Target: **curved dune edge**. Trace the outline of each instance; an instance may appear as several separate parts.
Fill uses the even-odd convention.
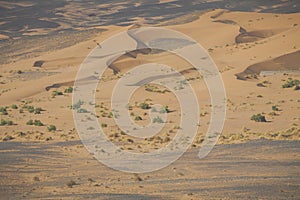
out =
[[[236,36],[235,40],[237,44],[241,43],[245,43],[254,42],[268,38],[281,33],[287,30],[288,29],[279,29],[261,30],[249,31],[249,32],[244,29],[245,28],[240,27],[240,34]]]
[[[274,71],[293,70],[299,70],[300,68],[300,51],[296,51],[296,52],[291,53],[280,56],[274,59],[258,63],[251,65],[244,70],[243,72],[236,74],[237,79],[242,80],[246,80],[251,76],[257,76],[263,71]]]

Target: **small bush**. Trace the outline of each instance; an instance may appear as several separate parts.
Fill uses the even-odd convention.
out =
[[[107,124],[103,123],[101,125],[102,128],[106,128],[107,126]]]
[[[88,111],[86,109],[82,108],[81,108],[77,110],[77,113],[88,113]]]
[[[158,116],[153,119],[153,123],[164,123],[162,119]]]
[[[275,105],[273,105],[272,108],[273,111],[279,111],[279,108]]]
[[[294,90],[300,90],[300,86],[298,85],[296,86],[295,86]]]
[[[10,108],[14,109],[18,109],[18,106],[14,104],[10,106],[12,107]]]
[[[76,185],[76,182],[72,180],[68,182],[67,185],[70,189],[71,188],[75,185]]]
[[[252,120],[256,122],[267,122],[267,121],[265,117],[266,116],[264,116],[260,114],[255,114],[257,115],[253,115],[251,118],[251,120]]]
[[[41,114],[42,109],[39,107],[34,109],[34,114]]]
[[[57,130],[55,125],[49,125],[47,128],[49,132],[53,132]]]
[[[73,91],[73,87],[69,87],[67,88],[66,88],[64,92],[67,93],[72,93]]]
[[[35,112],[35,108],[32,106],[28,106],[27,109],[29,113],[34,113]]]
[[[142,109],[146,110],[151,108],[149,104],[145,102],[142,103],[138,106]]]
[[[25,110],[21,109],[20,108],[19,113],[24,113],[24,111]]]
[[[141,121],[143,119],[139,116],[136,116],[135,119],[135,121]]]
[[[170,111],[168,107],[169,106],[164,106],[160,109],[160,113],[169,113]]]
[[[3,115],[8,115],[7,108],[5,107],[0,107],[0,113]]]
[[[34,120],[34,125],[37,126],[44,126],[44,124],[39,120]]]
[[[109,112],[107,117],[110,118],[112,118],[113,117],[113,113],[111,112]]]
[[[15,139],[13,138],[15,137],[9,135],[5,137],[4,136],[3,141],[7,141]]]
[[[12,126],[13,125],[13,121],[9,120],[6,121],[6,122],[8,126]]]
[[[130,143],[134,143],[134,140],[130,138],[129,138],[126,140]]]
[[[78,102],[72,105],[72,109],[74,110],[78,110],[81,106],[82,104],[83,106],[84,102],[80,100]]]
[[[6,124],[6,120],[1,119],[0,126],[5,126]]]
[[[279,115],[275,112],[270,112],[269,115],[272,116],[277,116]]]
[[[60,96],[64,94],[60,91],[53,91],[52,93],[52,97],[59,96]]]
[[[29,125],[33,125],[33,123],[34,125],[33,120],[30,119],[26,124]]]

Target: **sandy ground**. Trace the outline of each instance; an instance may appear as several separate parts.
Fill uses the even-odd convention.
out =
[[[1,119],[7,121],[11,120],[14,124],[0,126],[1,165],[1,196],[15,194],[17,198],[52,198],[74,198],[95,198],[97,195],[102,198],[122,198],[126,194],[128,199],[162,198],[195,199],[210,197],[215,198],[269,198],[284,198],[299,199],[299,158],[297,152],[298,142],[300,138],[299,91],[292,88],[281,88],[290,79],[300,79],[299,74],[288,73],[262,77],[255,73],[246,73],[245,80],[238,80],[236,76],[255,64],[262,67],[262,62],[275,63],[283,69],[290,69],[290,61],[287,55],[299,51],[300,44],[299,33],[300,14],[270,14],[243,12],[232,12],[224,10],[215,10],[201,15],[197,20],[183,24],[166,26],[181,32],[193,38],[207,50],[217,64],[225,85],[227,96],[227,115],[224,128],[216,149],[203,163],[192,157],[197,147],[201,146],[210,121],[210,106],[209,95],[202,78],[192,70],[187,62],[169,53],[140,55],[135,59],[127,58],[114,63],[120,70],[120,75],[114,75],[112,70],[107,70],[97,89],[96,96],[96,111],[99,116],[99,121],[106,124],[105,132],[112,141],[121,145],[129,151],[143,152],[159,148],[167,143],[166,137],[173,138],[178,126],[179,112],[178,103],[170,92],[161,93],[165,88],[155,88],[150,91],[144,86],[136,92],[131,102],[133,116],[142,116],[142,120],[137,123],[144,124],[149,123],[149,118],[144,110],[137,105],[147,100],[150,105],[157,103],[167,106],[175,112],[170,113],[170,120],[159,136],[146,140],[136,140],[128,142],[130,137],[121,133],[109,114],[111,110],[109,102],[112,89],[121,75],[133,67],[144,62],[159,62],[185,71],[185,76],[191,78],[191,84],[195,88],[200,105],[202,122],[190,153],[173,165],[156,173],[141,176],[144,181],[134,181],[135,176],[116,172],[101,165],[80,145],[72,115],[72,93],[64,92],[73,82],[80,65],[89,52],[104,40],[117,33],[128,30],[129,26],[100,26],[101,31],[85,36],[69,46],[40,52],[36,57],[17,59],[7,64],[2,64],[0,70],[0,107],[6,107],[7,114],[1,113]],[[256,122],[251,120],[251,116],[259,113],[266,117],[267,122]],[[45,126],[26,125],[30,119],[41,121]],[[72,179],[79,184],[70,189],[66,184]],[[263,138],[276,141],[268,141],[249,143],[249,141]],[[30,106],[41,109],[40,113],[30,113]],[[54,133],[47,130],[48,125],[55,125],[57,129]],[[42,67],[32,67],[36,61],[44,61]],[[17,157],[24,156],[22,160],[10,159],[10,152]],[[24,55],[27,49],[21,48],[17,55]],[[222,169],[220,173],[214,176],[214,172]],[[164,189],[159,188],[161,183],[165,185]],[[203,174],[198,171],[205,170]]]
[[[189,151],[177,161],[164,169],[154,172],[139,175],[122,173],[108,168],[101,164],[86,153],[82,153],[82,146],[79,142],[61,142],[48,144],[11,142],[0,145],[1,171],[1,186],[0,191],[1,199],[129,199],[300,199],[300,194],[298,189],[300,185],[299,168],[299,141],[277,141],[260,140],[242,144],[217,145],[206,159],[198,159],[196,149]],[[70,186],[71,181],[76,183]]]

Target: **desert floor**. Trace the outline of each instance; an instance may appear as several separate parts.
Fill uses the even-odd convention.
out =
[[[62,35],[17,41],[13,49],[5,49],[9,59],[1,60],[0,77],[0,102],[1,110],[0,143],[0,198],[57,199],[63,198],[70,199],[95,198],[112,199],[198,199],[216,198],[220,199],[244,198],[299,199],[300,174],[299,153],[300,125],[300,95],[296,85],[286,88],[281,87],[286,83],[300,79],[299,67],[300,59],[300,14],[280,14],[230,11],[218,9],[193,16],[191,20],[174,19],[159,25],[184,33],[198,42],[206,49],[215,62],[223,78],[227,96],[227,114],[223,131],[215,148],[206,158],[199,160],[196,154],[204,139],[210,120],[210,103],[208,91],[201,76],[191,69],[187,62],[167,52],[147,55],[138,55],[136,59],[129,58],[121,59],[114,63],[120,73],[116,75],[108,68],[96,91],[96,112],[108,138],[128,151],[146,152],[160,148],[168,143],[177,132],[179,121],[179,106],[174,96],[164,88],[150,84],[142,87],[135,93],[130,103],[132,118],[142,117],[136,122],[143,126],[150,122],[148,110],[141,109],[140,104],[146,102],[150,107],[156,103],[167,106],[172,110],[165,128],[157,136],[147,139],[139,139],[128,136],[120,131],[114,122],[110,105],[111,90],[122,75],[135,66],[146,62],[158,62],[171,66],[184,73],[196,91],[201,111],[201,121],[196,138],[187,153],[172,165],[156,172],[136,175],[115,171],[101,164],[90,155],[80,141],[74,125],[72,113],[72,92],[67,91],[72,87],[80,65],[91,50],[104,40],[115,34],[128,30],[131,26],[100,26],[95,29]],[[250,119],[254,114],[261,114],[266,117],[266,122],[256,122]],[[42,67],[32,67],[36,61],[42,61]],[[40,34],[48,30],[38,29],[31,33]],[[50,124],[56,127],[55,131],[48,131]],[[264,71],[275,73],[270,75],[263,75]],[[29,125],[29,120],[33,120],[33,125]],[[34,53],[27,54],[28,50]],[[6,40],[6,36],[0,38]]]

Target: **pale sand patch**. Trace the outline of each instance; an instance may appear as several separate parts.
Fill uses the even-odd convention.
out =
[[[1,34],[0,35],[0,40],[9,39],[9,36]]]

